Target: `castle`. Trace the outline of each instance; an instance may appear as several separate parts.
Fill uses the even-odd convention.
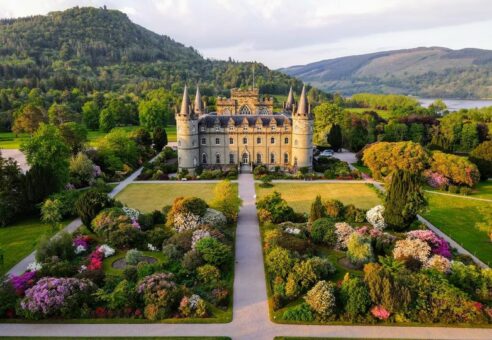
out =
[[[176,117],[179,170],[187,169],[190,173],[194,173],[197,167],[221,167],[227,165],[241,166],[243,170],[251,170],[254,165],[262,164],[271,169],[277,167],[287,170],[295,171],[302,167],[312,168],[313,154],[313,119],[304,86],[298,102],[295,102],[292,87],[281,112],[273,112],[273,98],[260,98],[258,88],[240,89],[231,89],[231,98],[218,98],[216,104],[216,112],[207,112],[198,87],[193,106],[190,100],[187,87],[185,85],[180,111],[176,113]]]

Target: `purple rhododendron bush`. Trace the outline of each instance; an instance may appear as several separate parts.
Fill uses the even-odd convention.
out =
[[[481,268],[468,257],[460,254],[443,239],[417,222],[412,223],[409,231],[395,230],[385,219],[385,207],[381,205],[354,216],[352,206],[349,210],[340,202],[328,201],[322,202],[319,197],[313,202],[309,215],[302,220],[276,192],[261,199],[257,204],[262,231],[270,306],[275,320],[283,322],[308,322],[327,323],[346,322],[371,324],[378,323],[467,324],[490,324],[492,320],[492,269]],[[278,210],[291,212],[282,216],[275,215]],[[297,216],[295,221],[289,220],[292,216]]]
[[[173,206],[149,213],[142,213],[137,210],[117,205],[100,210],[93,218],[90,227],[73,235],[62,232],[53,237],[42,240],[37,247],[36,259],[23,274],[4,278],[0,286],[0,318],[36,320],[45,319],[135,318],[153,321],[172,318],[209,318],[218,322],[227,321],[224,316],[231,313],[232,271],[234,267],[232,247],[234,240],[234,227],[240,202],[234,190],[228,190],[234,193],[235,200],[219,195],[210,206],[199,198],[178,198]],[[178,226],[174,225],[174,217],[178,212],[183,213]],[[220,187],[230,187],[230,182],[223,182]],[[222,209],[231,217],[227,219]],[[193,216],[191,220],[186,219],[186,215]],[[237,202],[232,207],[229,202]]]

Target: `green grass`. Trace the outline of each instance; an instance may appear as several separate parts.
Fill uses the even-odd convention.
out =
[[[485,208],[492,209],[492,203],[457,197],[428,193],[427,195],[429,203],[428,211],[422,215],[433,224],[484,262],[492,266],[492,245],[486,232],[479,230],[476,226],[476,222],[482,222],[483,218],[479,208]]]
[[[363,165],[360,165],[356,163],[352,163],[351,165],[353,166],[362,173],[366,174],[370,176],[371,176],[371,172],[369,168]]]
[[[4,265],[0,267],[0,275],[4,274],[11,268],[35,249],[37,243],[44,234],[51,234],[51,227],[46,224],[42,223],[36,218],[28,218],[6,227],[0,228],[0,248],[4,250]],[[62,223],[63,227],[69,221],[63,221]]]
[[[122,275],[124,270],[115,268],[112,266],[114,262],[120,259],[125,258],[127,252],[123,251],[118,251],[115,255],[104,259],[103,264],[103,268],[106,275],[118,276]],[[157,259],[157,263],[163,263],[168,261],[167,257],[161,252],[142,251],[143,256],[151,257]]]
[[[11,132],[0,132],[0,149],[19,149],[22,142],[30,138],[30,134],[22,133],[17,136]],[[91,146],[96,146],[99,140],[104,137],[106,133],[98,130],[92,131],[92,130],[88,132],[88,144]],[[169,142],[176,142],[176,126],[169,126],[165,128],[167,133]],[[128,126],[124,127],[119,127],[116,129],[121,129],[125,131],[130,132],[138,128],[138,126]]]
[[[376,109],[370,108],[346,108],[345,111],[347,112],[358,113],[362,113],[370,111],[376,112],[379,116],[385,119],[388,119],[392,117],[392,115],[391,111],[385,110]]]
[[[492,201],[492,181],[483,181],[478,183],[474,189],[473,193],[468,196],[473,197],[487,199],[491,199]]]
[[[164,206],[172,204],[175,198],[180,197],[188,197],[192,196],[201,198],[208,202],[213,198],[214,183],[201,183],[197,182],[189,183],[171,183],[134,183],[129,185],[121,192],[116,197],[116,199],[129,206],[145,212],[149,212],[162,209]]]
[[[261,188],[258,183],[255,185],[258,199],[277,190],[282,196],[295,211],[300,212],[309,212],[310,206],[313,201],[318,194],[324,199],[337,199],[346,204],[354,204],[357,208],[367,209],[371,208],[381,203],[376,192],[370,185],[361,183],[300,183],[275,183],[273,187],[269,188]]]

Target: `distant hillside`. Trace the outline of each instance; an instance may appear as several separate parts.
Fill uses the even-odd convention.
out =
[[[200,81],[205,91],[218,92],[228,88],[252,85],[252,63],[245,63],[204,59],[197,51],[173,40],[169,36],[159,35],[131,22],[125,13],[114,10],[76,7],[65,11],[50,13],[44,16],[0,20],[0,87],[7,88],[26,86],[30,88],[39,87],[45,91],[52,89],[64,90],[78,88],[85,92],[96,90],[107,90],[118,91],[127,89],[133,91],[158,87],[172,88],[181,86],[185,81],[191,84]],[[255,64],[256,83],[263,92],[284,94],[292,84],[300,91],[301,82],[277,71],[273,71],[260,64]]]
[[[439,47],[432,47],[390,51],[331,59],[308,64],[285,68],[278,70],[284,73],[298,78],[328,92],[339,92],[346,95],[363,92],[388,93],[398,93],[429,97],[458,98],[492,98],[492,50],[469,49],[455,50]]]

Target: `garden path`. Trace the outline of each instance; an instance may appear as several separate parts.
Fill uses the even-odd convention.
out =
[[[276,336],[321,337],[385,338],[414,339],[492,339],[492,329],[485,329],[430,327],[353,326],[280,325],[269,320],[265,277],[259,225],[256,214],[254,180],[252,174],[240,174],[239,179],[239,194],[244,201],[239,213],[236,237],[236,255],[234,293],[233,322],[226,324],[45,324],[0,324],[0,336],[86,336],[90,337],[103,336],[199,336],[229,336],[234,339],[271,340]]]

